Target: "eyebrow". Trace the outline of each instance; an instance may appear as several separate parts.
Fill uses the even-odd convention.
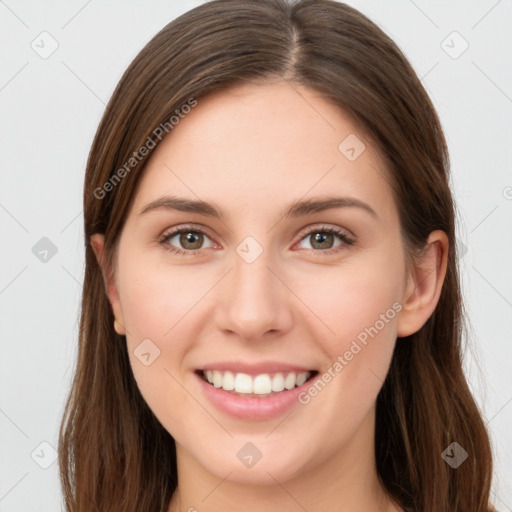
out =
[[[354,207],[359,208],[368,213],[376,219],[378,219],[377,213],[366,203],[354,197],[328,197],[319,199],[299,200],[294,201],[285,207],[281,212],[281,218],[299,217],[336,208]],[[146,205],[138,215],[143,215],[152,211],[173,210],[184,212],[193,213],[215,218],[222,219],[226,217],[224,211],[213,204],[200,200],[195,200],[173,196],[163,196]]]

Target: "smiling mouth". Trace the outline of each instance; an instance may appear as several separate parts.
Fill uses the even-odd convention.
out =
[[[303,385],[315,377],[319,373],[315,370],[300,372],[288,372],[266,373],[255,375],[228,371],[210,370],[198,370],[196,373],[206,382],[214,387],[238,396],[250,398],[264,398],[282,393]]]

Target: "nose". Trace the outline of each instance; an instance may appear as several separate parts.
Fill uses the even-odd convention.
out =
[[[216,313],[216,326],[225,333],[235,334],[241,339],[247,341],[255,341],[277,337],[282,335],[291,329],[293,325],[293,294],[286,285],[286,276],[282,275],[278,267],[267,255],[266,250],[251,264],[235,253],[233,259],[233,268],[219,286]]]

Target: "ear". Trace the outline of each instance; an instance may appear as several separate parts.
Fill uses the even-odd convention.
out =
[[[408,275],[402,302],[402,309],[398,318],[397,331],[397,337],[406,337],[420,330],[430,317],[436,308],[441,292],[447,269],[448,253],[449,242],[446,233],[440,230],[435,230],[430,235],[425,250],[419,262],[414,264],[414,268]]]
[[[125,335],[126,331],[124,327],[124,321],[117,287],[114,274],[111,268],[108,267],[106,260],[103,256],[104,252],[104,235],[97,233],[91,236],[90,242],[103,275],[103,279],[107,296],[111,304],[115,320],[114,327],[117,333],[121,335]]]

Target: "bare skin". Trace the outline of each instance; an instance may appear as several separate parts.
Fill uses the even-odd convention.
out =
[[[446,271],[448,242],[444,232],[432,232],[424,259],[410,272],[406,269],[397,208],[378,151],[348,116],[308,88],[284,83],[239,86],[204,97],[151,155],[121,234],[114,269],[107,269],[102,258],[104,237],[97,233],[90,239],[104,272],[106,288],[116,319],[116,330],[125,336],[134,376],[147,404],[176,441],[179,482],[168,511],[227,512],[231,511],[386,512],[400,511],[379,483],[374,457],[375,403],[390,364],[396,338],[412,334],[422,327],[436,307]],[[328,384],[306,403],[298,403],[279,417],[255,421],[234,417],[219,410],[205,396],[195,371],[206,363],[228,360],[289,362],[332,374]],[[282,218],[281,211],[292,201],[334,196],[354,197],[370,205],[376,215],[354,205]],[[222,220],[195,212],[160,209],[141,214],[146,205],[165,195],[206,201],[225,211]],[[147,338],[161,351],[150,366],[143,365],[133,352]],[[367,146],[352,162],[338,145],[352,133]],[[246,467],[236,455],[250,441],[263,455],[253,467]],[[236,249],[250,235],[263,251],[249,264]],[[350,358],[352,342],[371,325],[378,331]],[[159,243],[163,235],[178,227],[187,227],[193,238],[175,235]],[[355,243],[324,232],[325,228],[336,228]],[[332,368],[339,355],[347,362],[339,372]],[[164,247],[178,248],[189,254],[177,254]],[[315,233],[325,234],[321,246]],[[244,246],[254,253],[256,245]]]

